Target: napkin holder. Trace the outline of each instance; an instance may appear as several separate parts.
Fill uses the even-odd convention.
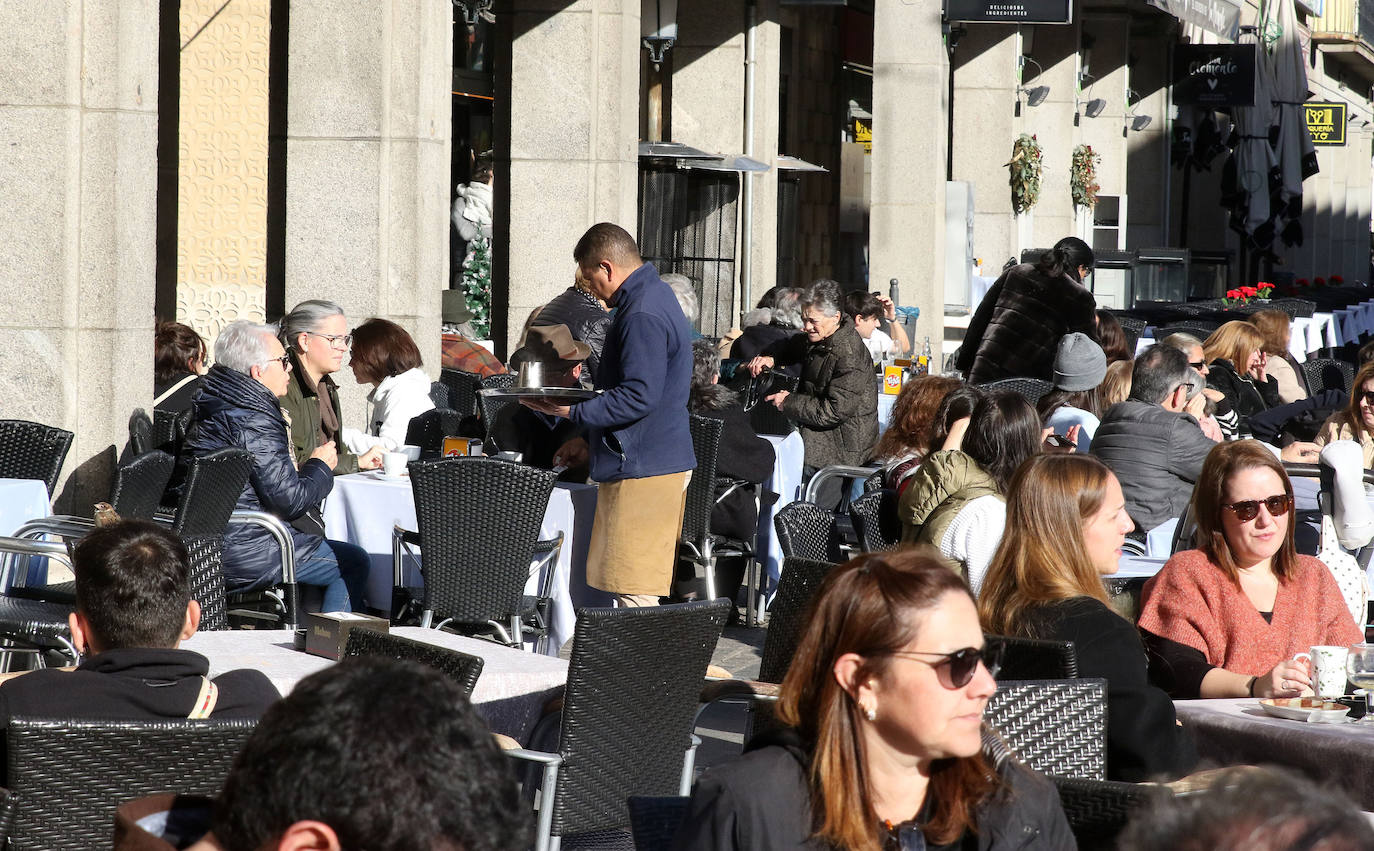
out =
[[[303,626],[306,631],[305,652],[336,661],[342,657],[347,644],[349,632],[354,629],[369,629],[385,633],[389,632],[389,623],[387,619],[360,614],[341,612],[325,613],[304,613]]]

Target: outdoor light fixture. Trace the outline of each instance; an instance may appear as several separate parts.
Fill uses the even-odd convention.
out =
[[[1143,130],[1152,122],[1152,116],[1145,114],[1140,115],[1132,115],[1130,123],[1131,129],[1138,132]]]
[[[662,63],[666,52],[675,42],[678,33],[677,14],[677,0],[641,0],[641,32],[643,44],[649,51],[651,61],[657,66]]]
[[[1047,98],[1050,92],[1050,87],[1045,85],[1042,85],[1033,87],[1020,89],[1026,94],[1028,106],[1037,107],[1043,103]]]
[[[1086,102],[1084,109],[1085,115],[1090,118],[1095,118],[1101,114],[1105,109],[1106,105],[1105,99],[1099,98],[1094,98]]]
[[[1021,95],[1025,94],[1027,105],[1037,107],[1045,101],[1050,93],[1050,87],[1046,85],[1040,85],[1032,87],[1027,87],[1023,85],[1018,85],[1015,115],[1020,115]],[[1028,62],[1036,66],[1038,70],[1037,77],[1043,75],[1043,69],[1038,62],[1026,55],[1021,55],[1018,71],[1018,83],[1022,82],[1024,75],[1024,65]]]
[[[1139,94],[1128,88],[1127,90],[1126,123],[1123,127],[1123,136],[1127,135],[1127,129],[1139,132],[1144,130],[1152,121],[1152,116],[1147,114],[1138,114],[1133,110],[1140,98]]]
[[[465,22],[469,25],[475,25],[481,17],[490,22],[495,19],[491,11],[494,0],[451,0],[454,7],[462,10]]]

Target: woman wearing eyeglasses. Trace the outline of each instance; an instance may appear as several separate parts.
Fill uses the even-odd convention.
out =
[[[1102,577],[1116,572],[1125,536],[1133,527],[1118,480],[1096,457],[1078,454],[1040,454],[1021,465],[1010,485],[1005,532],[983,583],[978,603],[983,626],[991,634],[1074,642],[1081,677],[1107,679],[1107,778],[1132,782],[1182,776],[1198,761],[1191,737],[1178,725],[1171,699],[1149,683],[1144,649],[1134,626],[1110,608]]]
[[[1374,468],[1374,360],[1365,364],[1356,375],[1352,383],[1353,389],[1346,410],[1337,412],[1325,421],[1314,441],[1319,447],[1338,440],[1351,440],[1360,443],[1363,453],[1363,465],[1366,470]]]
[[[810,619],[782,686],[776,714],[785,727],[753,739],[741,759],[715,767],[697,782],[675,849],[759,851],[806,848],[837,848],[857,850],[974,848],[981,849],[1039,848],[1070,849],[1076,847],[1052,784],[1009,759],[995,770],[982,753],[982,712],[996,685],[982,658],[983,639],[972,597],[959,577],[926,556],[909,551],[864,555],[831,571],[818,591]]]
[[[1311,693],[1309,665],[1292,657],[1314,645],[1348,645],[1364,640],[1331,573],[1318,559],[1296,554],[1292,519],[1293,489],[1281,465],[1269,449],[1255,440],[1219,444],[1208,454],[1193,494],[1192,511],[1197,522],[1196,549],[1175,554],[1146,586],[1139,625],[1149,651],[1151,679],[1176,698],[1289,697]]]
[[[289,415],[293,450],[298,464],[305,462],[317,448],[332,441],[339,457],[334,473],[340,475],[379,467],[384,448],[375,447],[360,455],[349,450],[343,441],[341,408],[336,384],[330,376],[341,369],[352,342],[344,312],[340,306],[328,300],[307,300],[299,304],[281,319],[280,339],[292,359],[292,373],[287,395],[280,399],[282,409]]]
[[[1277,381],[1267,374],[1268,355],[1264,352],[1265,338],[1254,325],[1244,321],[1231,321],[1223,324],[1203,342],[1204,359],[1208,362],[1209,370],[1207,377],[1208,387],[1221,392],[1239,417],[1239,434],[1250,434],[1248,421],[1250,417],[1281,404]]]

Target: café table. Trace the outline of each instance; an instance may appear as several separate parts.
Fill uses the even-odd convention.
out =
[[[1205,765],[1277,764],[1296,769],[1316,780],[1340,788],[1365,810],[1374,809],[1374,724],[1348,722],[1340,724],[1307,723],[1271,717],[1261,710],[1255,698],[1174,701],[1180,723],[1192,732]]]
[[[10,536],[27,522],[51,515],[49,495],[44,481],[31,479],[0,478],[0,535]],[[40,584],[46,579],[48,563],[46,558],[27,558],[27,568],[21,567],[26,584]],[[5,568],[4,585],[9,585],[9,569],[15,564],[24,565],[23,557],[8,556],[4,558]]]
[[[763,568],[761,572],[766,581],[766,589],[775,587],[780,574],[783,558],[782,551],[774,533],[774,517],[779,509],[801,498],[801,485],[804,461],[804,447],[800,432],[794,431],[785,436],[763,435],[773,446],[775,454],[775,464],[771,477],[763,484],[766,489],[780,496],[772,506],[761,506],[756,538],[756,552]]]
[[[417,529],[413,491],[407,477],[389,477],[375,471],[336,476],[333,490],[326,500],[323,515],[327,537],[359,545],[371,555],[371,564],[366,593],[367,606],[389,613],[394,576],[392,557],[392,531],[395,524],[412,531]],[[564,535],[563,547],[555,564],[551,585],[552,600],[548,653],[553,654],[573,635],[577,607],[588,605],[609,605],[609,599],[586,586],[586,557],[596,500],[595,485],[558,483],[551,494],[540,529],[540,539],[552,539],[560,530]],[[404,559],[404,582],[408,588],[424,585],[418,570],[419,556]],[[532,571],[524,593],[532,596],[538,593],[542,571]]]
[[[481,657],[485,662],[470,700],[493,732],[502,733],[523,742],[548,700],[559,693],[567,678],[567,662],[559,658],[532,654],[491,642],[418,627],[392,627],[392,634]],[[233,669],[249,668],[262,671],[284,696],[292,691],[300,680],[335,663],[331,660],[294,649],[291,632],[280,630],[228,630],[199,632],[181,643],[181,648],[199,653],[209,659],[211,678]]]

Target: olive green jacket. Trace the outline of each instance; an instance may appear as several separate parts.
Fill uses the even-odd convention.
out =
[[[978,497],[989,495],[1001,495],[996,483],[969,455],[957,450],[940,450],[929,455],[913,475],[899,502],[899,516],[902,528],[902,543],[907,544],[928,544],[937,552],[946,531],[965,505]],[[964,566],[940,553],[934,553],[943,564],[964,575]]]
[[[292,449],[298,467],[305,462],[318,447],[317,439],[321,428],[321,419],[316,391],[307,388],[303,370],[294,352],[288,350],[293,366],[287,394],[278,401],[289,418]],[[336,441],[338,461],[333,473],[337,475],[358,472],[358,457],[348,450],[340,436]],[[336,386],[329,376],[324,376],[316,387],[325,388],[338,421],[342,424],[341,408]]]

